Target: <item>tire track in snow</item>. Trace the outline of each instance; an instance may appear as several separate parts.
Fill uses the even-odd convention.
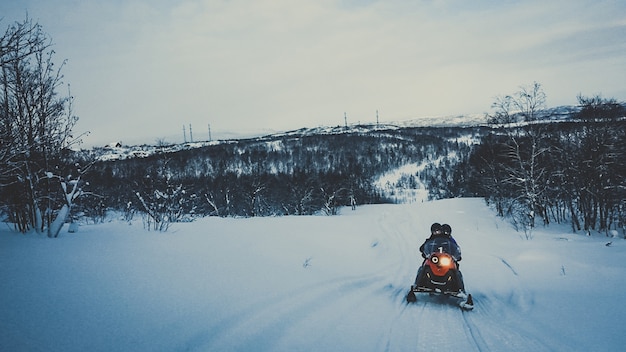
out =
[[[385,287],[392,291],[391,299],[396,303],[396,311],[391,320],[385,333],[381,338],[380,349],[387,351],[406,350],[405,341],[411,341],[412,346],[417,346],[419,339],[419,335],[415,330],[419,325],[419,317],[426,308],[426,303],[420,304],[418,314],[415,309],[416,303],[407,304],[406,297],[420,262],[418,250],[419,245],[414,227],[414,215],[415,207],[409,207],[399,206],[394,214],[382,213],[376,221],[379,229],[380,242],[385,246],[387,251],[387,255],[397,259],[392,264],[388,266],[385,273],[390,283]],[[403,346],[396,346],[398,341],[402,342]],[[401,218],[402,221],[389,221]]]
[[[492,256],[504,266],[488,266],[494,268],[506,268],[506,277],[510,278],[510,292],[489,292],[488,286],[486,290],[490,293],[474,292],[475,309],[470,312],[463,312],[463,318],[468,337],[473,340],[478,351],[502,350],[513,351],[566,351],[575,350],[575,346],[564,346],[560,343],[540,340],[534,336],[546,336],[546,330],[550,330],[550,326],[542,326],[541,322],[534,321],[528,317],[528,311],[533,309],[534,304],[533,293],[526,289],[521,274],[504,257]]]
[[[463,320],[476,339],[478,351],[497,351],[504,350],[513,352],[518,351],[569,351],[576,350],[575,346],[562,345],[562,341],[555,342],[539,340],[534,336],[545,336],[550,327],[544,326],[539,322],[529,319],[526,313],[517,309],[506,301],[499,298],[478,293],[476,301],[476,308],[471,312],[463,312]]]
[[[400,320],[407,310],[409,304],[405,304],[400,310],[398,314],[394,316],[384,337],[384,351],[386,352],[393,351],[390,346],[392,341],[391,336],[392,336],[394,331],[395,325],[394,323]]]
[[[221,350],[221,348],[243,350],[273,350],[272,344],[278,343],[288,329],[304,321],[321,309],[332,307],[342,307],[342,311],[351,311],[361,300],[350,301],[356,296],[352,292],[374,292],[379,286],[381,277],[376,275],[367,275],[362,277],[350,277],[334,279],[323,283],[319,283],[277,296],[256,302],[237,314],[221,321],[218,325],[207,331],[200,332],[186,344],[184,350],[190,351],[197,350]],[[327,322],[328,329],[332,329],[332,322]],[[343,300],[347,300],[346,304],[338,304]],[[316,334],[322,333],[317,326]],[[336,311],[337,316],[342,316]]]
[[[415,265],[418,245],[409,240],[407,231],[401,231],[399,227],[410,227],[410,216],[399,216],[394,213],[394,218],[408,219],[400,223],[394,223],[389,220],[389,214],[384,211],[376,221],[379,231],[379,236],[384,239],[380,240],[390,253],[386,254],[398,259],[388,267],[384,269],[393,287],[399,286],[406,287],[407,292],[411,283],[405,283],[408,276],[408,269]],[[399,208],[399,210],[405,211],[405,208]],[[416,266],[413,270],[416,272]]]
[[[462,315],[465,326],[465,330],[466,334],[473,342],[478,352],[482,352],[491,351],[482,336],[478,327],[471,323],[469,319],[468,315],[475,313],[473,312],[469,312],[461,311]]]
[[[408,237],[408,233],[400,231],[389,218],[390,214],[383,213],[375,220],[379,231],[375,234],[376,240],[372,246],[373,250],[382,250],[382,265],[375,271],[359,277],[342,277],[301,290],[280,296],[262,303],[262,307],[255,307],[230,318],[228,322],[205,333],[205,337],[197,340],[195,345],[217,347],[232,344],[228,337],[244,331],[245,341],[238,341],[240,346],[251,345],[257,350],[270,350],[284,335],[287,330],[298,324],[307,324],[307,319],[320,311],[340,307],[340,312],[334,312],[330,314],[333,318],[326,321],[327,331],[322,331],[316,326],[315,335],[333,334],[333,328],[339,320],[346,318],[341,312],[349,313],[359,308],[359,302],[364,302],[369,297],[380,299],[385,292],[390,293],[392,301],[404,303],[405,295],[409,286],[403,282],[407,279],[407,267],[412,273],[415,260],[416,246]],[[392,321],[397,321],[406,309],[404,304],[393,315]],[[388,335],[393,334],[393,327],[390,325]],[[405,217],[392,214],[393,219]],[[250,328],[257,330],[251,333],[246,332]],[[263,343],[253,343],[259,340]],[[393,257],[392,261],[385,260]]]
[[[457,314],[459,310],[456,301],[447,297],[431,296],[424,294],[418,294],[418,301],[412,304],[404,305],[401,311],[391,323],[385,337],[385,343],[381,346],[385,351],[406,350],[420,350],[432,348],[433,334],[441,334],[440,325],[452,326],[454,331],[471,330]],[[404,304],[406,294],[417,270],[422,261],[418,249],[421,238],[419,234],[424,231],[415,229],[416,225],[431,222],[423,220],[430,218],[432,214],[420,212],[421,206],[402,207],[403,214],[394,214],[394,217],[405,220],[398,224],[390,222],[385,218],[379,220],[381,231],[387,234],[386,239],[394,243],[394,249],[397,253],[398,263],[389,274],[394,276],[394,282],[402,282],[401,292],[397,296]],[[450,342],[448,348],[464,350],[468,347],[467,343],[479,350],[489,351],[478,332],[473,332],[474,336],[468,336],[468,342],[457,341]],[[441,320],[447,322],[442,324]]]
[[[394,258],[394,260],[386,266],[382,267],[378,272],[380,275],[384,276],[387,283],[384,286],[386,291],[390,291],[392,300],[405,304],[405,298],[413,279],[412,275],[418,269],[415,267],[416,259],[415,259],[418,246],[409,239],[410,235],[404,228],[411,227],[410,216],[399,216],[395,213],[391,216],[394,218],[400,218],[404,220],[400,223],[394,222],[389,220],[390,214],[384,211],[376,220],[378,230],[376,238],[379,245],[385,248],[379,248],[384,256]],[[402,311],[406,308],[403,304]],[[406,211],[402,208],[398,209],[402,211]]]
[[[349,312],[357,307],[357,302],[361,302],[368,297],[376,297],[377,301],[387,293],[393,301],[404,302],[404,296],[408,287],[399,288],[398,283],[405,280],[407,267],[412,266],[413,256],[411,249],[415,246],[393,224],[398,215],[384,212],[374,220],[378,230],[373,234],[372,250],[382,251],[383,264],[374,271],[361,276],[337,278],[261,300],[222,320],[214,326],[204,331],[199,332],[186,345],[186,350],[202,350],[208,346],[214,348],[222,346],[254,346],[254,350],[271,350],[273,346],[269,341],[279,342],[287,330],[298,324],[306,324],[308,317],[315,316],[318,311],[339,307],[341,312]],[[328,332],[321,331],[320,327],[315,327],[315,335],[323,335],[331,331],[336,322],[331,320],[325,323],[328,328]],[[328,314],[336,319],[344,319],[339,311]],[[397,315],[401,314],[403,310],[398,310]],[[398,260],[388,261],[390,257]],[[232,336],[239,336],[235,340]]]
[[[508,267],[515,276],[519,276],[517,272],[505,259],[501,257],[496,257],[507,267]]]
[[[293,350],[300,346],[318,346],[317,341],[344,343],[333,327],[352,325],[360,318],[370,319],[366,315],[373,311],[372,319],[378,320],[370,324],[379,336],[378,350],[392,351],[401,350],[415,350],[432,347],[432,333],[441,335],[441,326],[451,326],[454,334],[466,332],[469,338],[450,342],[450,347],[459,350],[476,349],[483,352],[489,350],[478,327],[464,321],[456,305],[437,302],[436,298],[427,296],[410,305],[405,305],[405,298],[421,260],[418,249],[421,230],[416,232],[415,227],[422,222],[415,218],[416,213],[425,218],[429,215],[418,212],[419,207],[399,207],[397,213],[382,213],[374,220],[372,250],[378,251],[381,262],[377,269],[364,275],[340,277],[262,299],[256,299],[237,313],[224,318],[215,325],[197,333],[194,338],[189,340],[182,350],[203,350],[224,348],[242,350]],[[297,342],[288,335],[302,336],[302,331],[310,331],[306,335],[307,342]],[[322,318],[324,323],[315,325],[312,321]],[[380,310],[380,303],[386,310]],[[378,307],[369,307],[373,303]]]
[[[533,295],[526,287],[523,283],[523,278],[519,274],[517,270],[503,257],[495,256],[514,276],[514,289],[508,296],[508,301],[511,305],[520,307],[522,309],[527,310],[531,308],[534,304],[534,300]]]
[[[514,313],[516,305],[498,304],[498,310],[488,306],[491,297],[477,292],[474,296],[476,300],[476,308],[470,312],[463,311],[458,308],[455,300],[437,296],[418,295],[418,310],[408,309],[414,319],[407,318],[407,314],[398,315],[398,321],[393,323],[387,335],[388,336],[385,346],[385,351],[402,350],[408,349],[406,343],[410,341],[409,349],[414,345],[416,350],[427,348],[438,331],[436,326],[446,326],[450,334],[466,335],[466,339],[447,342],[443,349],[464,350],[472,350],[484,352],[501,350],[524,351],[529,350],[545,351],[554,350],[540,341],[536,341],[531,337],[538,335],[521,333],[517,330],[516,323],[508,324],[507,321],[523,321],[528,319],[521,314],[512,319],[502,320],[502,312],[508,315]],[[402,335],[402,325],[407,325],[411,328],[404,328],[404,335],[410,334],[412,328],[415,335],[414,339],[398,339],[405,346],[394,346],[393,339],[395,335]],[[505,265],[519,284],[519,273],[503,258],[496,257],[501,263]],[[526,301],[527,294],[522,294],[519,299]],[[513,296],[516,296],[519,290],[514,290]],[[521,302],[520,307],[527,306]]]
[[[383,345],[384,351],[407,350],[418,350],[431,349],[436,341],[445,341],[442,350],[463,350],[474,349],[480,351],[489,351],[488,346],[477,328],[470,325],[464,318],[455,300],[447,297],[431,296],[424,294],[418,294],[418,301],[403,307],[391,323],[385,336],[385,340]],[[401,299],[404,303],[405,296],[421,262],[418,249],[420,240],[419,233],[423,232],[414,228],[417,223],[431,222],[423,220],[438,214],[431,214],[420,212],[421,206],[402,208],[404,214],[394,214],[394,217],[407,220],[399,224],[390,222],[383,218],[379,221],[382,232],[387,233],[386,239],[393,242],[399,258],[398,265],[394,268],[395,272],[390,272],[396,278],[394,282],[404,281],[408,276],[410,281],[403,286]],[[467,340],[449,339],[442,330],[442,326],[448,327],[453,335],[464,331],[467,336]],[[420,219],[414,217],[419,215]]]
[[[534,293],[525,288],[524,280],[517,268],[504,257],[495,255],[491,265],[487,255],[482,258],[475,257],[485,269],[484,274],[491,275],[489,271],[494,269],[500,278],[510,282],[511,288],[503,291],[491,292],[488,286],[489,280],[482,280],[483,291],[472,292],[475,299],[475,310],[465,313],[454,306],[438,301],[436,297],[418,296],[418,302],[399,309],[387,329],[378,350],[390,351],[405,350],[432,350],[434,341],[445,341],[456,335],[461,339],[445,342],[440,350],[511,351],[562,351],[575,350],[575,346],[565,346],[559,343],[559,339],[552,340],[541,338],[552,328],[530,319],[526,313],[534,307]],[[419,265],[417,247],[421,231],[416,232],[408,227],[412,225],[417,226],[430,218],[437,218],[438,213],[431,213],[427,207],[423,213],[420,206],[397,209],[398,213],[380,217],[380,231],[385,234],[380,242],[388,241],[393,242],[393,250],[398,259],[395,266],[389,268],[390,281],[400,285],[408,269],[412,274],[418,269],[414,265]],[[442,326],[447,330],[447,334],[441,334]],[[399,298],[397,289],[394,297]],[[391,222],[397,219],[402,221]]]
[[[426,302],[407,304],[403,296],[403,302],[398,314],[396,314],[391,322],[380,346],[384,352],[402,351],[409,349],[416,349],[422,338],[419,332],[420,321],[427,306]]]
[[[415,311],[415,322],[411,328],[416,336],[414,340],[409,342],[412,344],[403,346],[395,350],[409,350],[424,351],[429,350],[452,351],[470,351],[474,350],[483,351],[487,351],[486,344],[482,344],[477,334],[473,337],[468,333],[468,329],[462,317],[463,313],[456,303],[456,300],[441,296],[436,295],[432,296],[420,294],[417,301],[421,303]]]
[[[410,214],[404,214],[400,216],[393,214],[392,217],[403,219],[400,223],[388,220],[392,216],[387,213],[383,213],[377,219],[377,223],[382,244],[385,246],[388,252],[386,254],[397,259],[385,270],[390,283],[385,287],[392,292],[391,298],[394,302],[398,302],[399,307],[393,318],[389,323],[387,330],[382,338],[380,346],[384,351],[393,351],[398,349],[393,348],[394,335],[403,333],[407,318],[405,314],[411,311],[412,305],[406,304],[406,294],[408,293],[411,281],[409,283],[411,273],[418,269],[414,266],[417,260],[415,260],[417,244],[410,240],[411,234],[411,218]],[[398,211],[406,211],[405,208],[398,207]]]

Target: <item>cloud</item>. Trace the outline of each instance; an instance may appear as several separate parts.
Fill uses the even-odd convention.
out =
[[[488,110],[495,95],[510,93],[521,85],[537,81],[545,85],[549,104],[575,103],[575,95],[582,90],[605,90],[605,94],[623,100],[626,93],[614,79],[616,72],[625,72],[626,54],[623,42],[626,5],[612,1],[425,1],[392,0],[386,1],[328,0],[311,1],[273,0],[237,1],[209,0],[162,1],[58,1],[53,4],[39,0],[30,0],[31,14],[50,30],[58,45],[57,52],[69,61],[65,71],[76,98],[76,113],[82,118],[78,125],[109,141],[115,133],[124,141],[141,136],[146,141],[172,136],[182,139],[181,124],[211,125],[214,132],[266,128],[278,130],[343,123],[344,111],[351,122],[374,120],[377,109],[385,121],[426,116],[483,112]]]

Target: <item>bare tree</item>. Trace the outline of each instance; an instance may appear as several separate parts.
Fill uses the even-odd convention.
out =
[[[71,131],[78,119],[72,112],[72,98],[68,91],[68,96],[59,96],[58,91],[63,84],[61,70],[65,63],[55,68],[50,39],[38,24],[34,24],[28,19],[11,25],[0,39],[0,132],[2,139],[0,146],[0,191],[2,195],[2,204],[19,231],[25,232],[33,228],[40,232],[46,231],[48,236],[56,237],[67,215],[65,204],[71,208],[72,202],[79,193],[80,182],[73,180],[71,191],[67,178],[58,174],[68,165],[64,152],[75,140]]]
[[[42,29],[40,25],[31,21],[28,17],[22,22],[17,22],[9,26],[6,32],[0,39],[0,66],[4,66],[14,61],[23,59],[35,53],[42,46],[47,48],[51,45],[42,34]]]
[[[512,124],[520,122],[530,122],[537,121],[541,116],[540,112],[545,107],[546,95],[539,83],[535,82],[533,84],[520,87],[519,91],[511,95],[501,96],[496,97],[492,105],[493,113],[487,116],[489,123],[498,125],[512,127]]]
[[[577,96],[581,110],[576,116],[582,121],[582,127],[574,137],[577,142],[574,160],[568,163],[572,169],[568,174],[568,179],[573,186],[569,191],[577,198],[576,207],[579,215],[582,219],[584,230],[597,229],[608,231],[611,226],[619,226],[620,218],[624,218],[624,200],[626,196],[626,169],[624,161],[626,151],[624,139],[624,131],[626,124],[624,120],[626,109],[614,99],[604,99],[599,96],[589,97]],[[572,158],[569,154],[563,158]]]
[[[519,91],[512,95],[508,95],[503,98],[498,98],[492,106],[495,110],[494,114],[489,117],[490,122],[500,125],[507,136],[507,140],[504,146],[504,156],[508,163],[494,166],[504,168],[505,175],[500,186],[509,188],[500,194],[509,194],[509,198],[520,204],[513,207],[515,214],[510,214],[527,232],[527,237],[531,237],[537,216],[547,219],[543,214],[545,210],[544,194],[546,182],[548,176],[546,167],[541,161],[543,156],[550,150],[542,125],[534,123],[540,118],[540,112],[545,106],[545,100],[546,96],[539,84],[535,82],[531,85],[521,87]]]
[[[546,95],[539,83],[535,82],[528,86],[522,86],[519,91],[515,94],[516,98],[512,101],[515,107],[526,122],[532,122],[537,121],[540,117],[540,111],[545,109]]]

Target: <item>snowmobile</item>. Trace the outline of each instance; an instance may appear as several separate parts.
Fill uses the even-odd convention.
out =
[[[443,247],[439,246],[439,251],[436,251],[427,256],[422,265],[415,283],[411,288],[406,297],[406,302],[411,303],[417,301],[416,293],[428,293],[432,295],[442,295],[452,297],[459,300],[459,305],[463,310],[472,310],[474,306],[472,295],[465,292],[457,263],[451,255],[443,251]]]

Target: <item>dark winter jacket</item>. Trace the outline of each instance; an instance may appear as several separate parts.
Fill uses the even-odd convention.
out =
[[[425,259],[432,253],[442,251],[449,254],[458,262],[462,260],[461,254],[461,250],[454,238],[450,236],[443,234],[432,234],[420,247],[420,251]]]

